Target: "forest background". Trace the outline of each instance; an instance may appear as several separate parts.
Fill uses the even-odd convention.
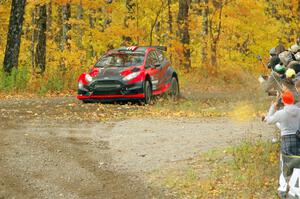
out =
[[[268,59],[268,50],[279,43],[283,43],[287,47],[295,43],[300,34],[300,0],[294,0],[168,0],[35,0],[0,0],[0,62],[3,66],[0,75],[0,91],[45,93],[54,91],[59,92],[76,90],[76,82],[79,74],[86,70],[109,49],[121,46],[144,45],[162,45],[168,47],[167,56],[180,73],[181,79],[200,83],[205,79],[219,79],[225,84],[235,83],[243,84],[247,77],[268,72],[256,59],[258,54],[263,55],[265,63]],[[9,29],[21,37],[13,37]],[[14,23],[9,23],[11,17]]]

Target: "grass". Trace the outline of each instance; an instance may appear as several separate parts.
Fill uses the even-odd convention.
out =
[[[155,182],[170,189],[171,191],[170,195],[176,195],[176,197],[190,199],[202,198],[206,199],[211,198],[224,198],[228,199],[239,198],[255,198],[259,199],[263,198],[268,199],[268,198],[272,199],[277,197],[278,167],[278,158],[279,144],[260,140],[256,141],[252,140],[253,141],[245,141],[238,146],[228,148],[225,150],[216,150],[208,152],[194,159],[189,161],[189,167],[183,171],[174,170],[164,173],[163,176],[158,176],[154,175]]]
[[[72,93],[76,90],[77,82],[77,77],[79,76],[79,72],[69,71],[68,74],[65,74],[61,71],[55,69],[48,71],[43,75],[36,74],[36,73],[32,74],[32,68],[24,66],[17,69],[14,68],[10,74],[6,74],[3,70],[0,70],[0,93],[11,94],[24,94],[24,93],[37,95],[42,96],[53,93]]]

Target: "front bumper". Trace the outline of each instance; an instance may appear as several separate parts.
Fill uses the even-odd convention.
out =
[[[89,99],[139,99],[144,98],[143,89],[143,82],[139,82],[134,84],[127,84],[120,81],[110,80],[104,80],[100,81],[96,81],[92,83],[91,84],[78,89],[78,94],[77,98],[80,100]]]
[[[90,99],[140,99],[144,98],[144,94],[134,94],[132,95],[92,95],[88,96],[80,95],[77,96],[77,99],[81,100]]]

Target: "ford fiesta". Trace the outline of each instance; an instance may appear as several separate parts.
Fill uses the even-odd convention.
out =
[[[81,74],[78,80],[78,94],[77,98],[83,102],[100,101],[134,100],[139,100],[147,104],[149,104],[154,96],[166,93],[175,98],[179,96],[179,88],[178,75],[164,55],[162,51],[166,51],[166,47],[158,46],[153,46],[143,47],[133,46],[131,47],[124,47],[107,52],[95,65],[91,67],[90,71]]]

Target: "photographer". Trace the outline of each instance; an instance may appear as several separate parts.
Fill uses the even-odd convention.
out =
[[[295,99],[293,93],[288,90],[283,92],[281,96],[284,107],[283,109],[277,111],[276,109],[278,100],[274,103],[272,103],[267,116],[265,119],[268,124],[274,124],[278,123],[278,126],[281,132],[281,169],[283,172],[284,179],[280,178],[280,187],[278,188],[280,196],[284,199],[286,197],[287,187],[287,182],[289,182],[289,179],[292,174],[294,168],[299,168],[299,159],[295,160],[292,156],[300,156],[300,137],[299,139],[297,133],[300,128],[300,108],[294,105]]]

